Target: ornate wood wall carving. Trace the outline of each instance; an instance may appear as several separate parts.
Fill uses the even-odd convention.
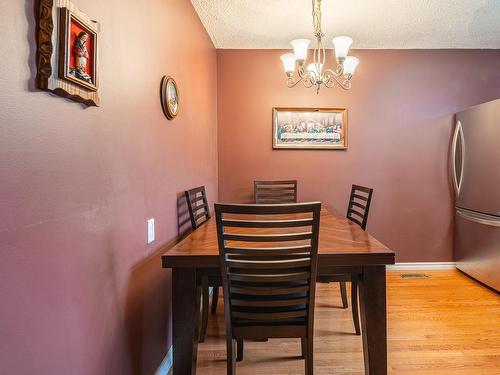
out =
[[[49,91],[57,95],[83,104],[89,106],[99,106],[99,100],[98,91],[92,91],[72,82],[66,80],[59,76],[60,52],[60,48],[59,43],[61,30],[60,23],[60,8],[68,8],[80,18],[93,25],[93,29],[99,34],[100,26],[96,21],[92,21],[86,14],[78,10],[74,4],[69,0],[38,0],[35,4],[35,16],[37,23],[36,31],[37,51],[36,57],[37,61],[37,65],[36,86],[40,89]],[[95,62],[98,66],[98,54]]]

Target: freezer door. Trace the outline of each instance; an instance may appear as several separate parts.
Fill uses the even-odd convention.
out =
[[[479,105],[457,114],[457,130],[455,134],[452,151],[452,172],[454,172],[454,184],[457,195],[456,206],[492,215],[500,216],[500,99]],[[454,169],[454,155],[460,155],[461,162],[457,162]]]
[[[454,252],[456,264],[458,268],[472,277],[500,292],[500,218],[457,208],[455,220],[455,237]]]

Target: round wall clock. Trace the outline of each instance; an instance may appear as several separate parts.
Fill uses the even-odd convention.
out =
[[[170,120],[176,117],[179,111],[179,94],[176,82],[172,77],[168,76],[163,76],[161,84],[161,102],[164,113],[166,117]]]

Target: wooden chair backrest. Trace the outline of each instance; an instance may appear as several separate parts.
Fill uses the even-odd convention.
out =
[[[190,190],[185,191],[185,195],[188,207],[192,228],[194,230],[196,229],[205,222],[211,217],[208,203],[204,185]]]
[[[351,193],[348,207],[346,217],[350,220],[356,223],[365,231],[366,228],[369,212],[373,191],[373,189],[357,185],[352,185]]]
[[[290,180],[264,181],[254,181],[254,200],[256,204],[272,204],[293,203],[297,203],[297,180]]]
[[[232,327],[266,327],[265,337],[273,337],[273,327],[287,325],[313,326],[314,305],[321,203],[311,203],[254,205],[216,204],[215,208],[222,280],[224,291],[225,313],[226,323],[230,323]],[[291,336],[283,337],[296,337],[290,332]]]

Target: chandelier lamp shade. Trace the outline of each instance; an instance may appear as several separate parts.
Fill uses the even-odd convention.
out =
[[[332,41],[335,52],[336,66],[332,69],[325,69],[326,57],[326,53],[323,43],[324,34],[321,29],[321,0],[312,0],[312,11],[314,34],[316,41],[316,45],[313,51],[313,63],[306,64],[308,56],[308,51],[310,43],[310,39],[297,39],[290,41],[294,52],[281,55],[281,59],[287,78],[286,82],[288,87],[295,87],[301,80],[306,88],[315,87],[318,94],[322,85],[328,88],[334,87],[336,82],[342,89],[349,90],[351,87],[351,80],[359,61],[356,57],[348,55],[350,47],[353,41],[350,37],[344,36],[340,36],[334,37]]]

